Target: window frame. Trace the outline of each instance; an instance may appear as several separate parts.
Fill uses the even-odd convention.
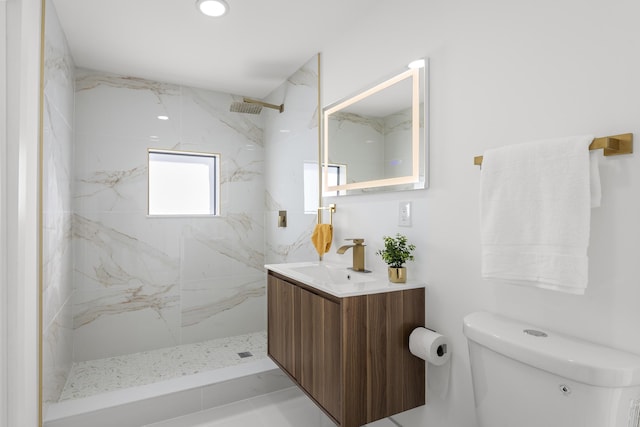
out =
[[[221,188],[220,172],[221,166],[221,153],[161,149],[153,148],[147,148],[147,217],[152,218],[191,217],[217,217],[221,216],[220,196]],[[209,174],[210,193],[210,202],[213,206],[213,213],[172,213],[168,214],[156,213],[151,213],[151,175],[150,170],[152,154],[192,157],[193,158],[200,158],[213,159],[213,174]]]

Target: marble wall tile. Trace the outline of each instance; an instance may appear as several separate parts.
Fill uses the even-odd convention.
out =
[[[195,224],[185,227],[182,237],[182,250],[181,281],[184,283],[205,278],[236,276],[243,276],[249,274],[262,274],[264,261],[264,254],[261,247],[256,247],[254,242],[262,238],[264,231],[262,224],[262,215],[257,216],[245,214],[230,214],[213,224]]]
[[[182,106],[182,118],[183,130],[181,135],[183,141],[192,144],[201,144],[213,146],[227,151],[234,147],[244,147],[248,145],[263,147],[263,116],[250,114],[231,112],[230,107],[234,101],[239,101],[241,97],[222,93],[191,88],[183,87]]]
[[[72,264],[71,227],[71,213],[66,213],[54,216],[47,213],[43,222],[43,257],[42,261],[43,267],[43,326],[51,324],[71,295],[72,291]]]
[[[48,325],[71,293],[71,272],[72,260],[70,227],[71,223],[71,182],[70,171],[72,155],[71,151],[72,133],[66,122],[52,105],[55,101],[45,96],[44,136],[43,149],[43,171],[46,178],[43,184],[43,290],[45,295],[44,302],[43,324]]]
[[[261,274],[242,278],[222,277],[203,280],[186,284],[182,289],[182,313],[181,326],[185,327],[195,325],[226,311],[234,309],[250,298],[259,298],[265,296],[265,275]]]
[[[98,212],[109,211],[132,212],[147,212],[147,148],[178,149],[180,138],[180,104],[181,90],[179,86],[84,70],[79,70],[76,82],[76,103],[75,182],[75,211],[80,212]],[[169,120],[158,120],[157,115],[166,115]]]
[[[74,293],[74,361],[84,361],[172,346],[180,343],[179,319],[180,321],[179,292],[177,286],[155,286],[147,287],[137,284],[137,287],[118,289],[79,290]]]
[[[181,120],[180,104],[181,100],[181,87],[177,85],[157,82],[131,77],[80,69],[77,70],[75,91],[77,108],[76,112],[77,130],[78,134],[97,135],[105,135],[115,139],[119,136],[125,136],[137,141],[147,141],[151,136],[162,142],[171,141],[180,142]],[[168,120],[158,120],[160,115],[167,116]]]
[[[233,336],[253,332],[256,326],[266,329],[266,278],[264,274],[259,275],[235,276],[215,278],[189,283],[183,287],[181,296],[182,308],[181,316],[182,324],[182,339],[184,343],[197,342],[201,341],[203,335],[224,336]]]
[[[288,213],[288,224],[286,228],[277,227],[278,215],[278,211],[265,212],[265,223],[271,226],[266,228],[271,228],[270,236],[266,243],[266,252],[265,250],[266,263],[297,262],[312,261],[318,259],[318,255],[310,240],[311,235],[313,231],[317,221],[316,215],[312,215],[301,213]]]
[[[260,116],[229,112],[229,107],[239,96],[83,69],[75,70],[75,94],[60,102],[75,106],[75,115],[60,115],[54,107],[48,121],[51,140],[58,138],[71,141],[60,150],[51,150],[48,155],[51,173],[59,179],[47,181],[46,199],[52,208],[44,215],[51,263],[46,268],[59,282],[74,283],[63,293],[50,292],[47,318],[54,319],[60,302],[66,299],[74,311],[68,327],[73,330],[74,360],[79,361],[264,330],[266,326],[264,263],[313,259],[315,253],[309,240],[316,216],[303,214],[302,162],[317,157],[317,65],[314,57],[269,97],[286,104],[285,114],[265,109]],[[160,218],[147,216],[147,150],[153,148],[221,153],[221,217],[210,218]],[[279,230],[273,215],[281,207],[290,211],[290,227]],[[52,61],[59,75],[68,75],[64,60]],[[51,84],[53,94],[66,84]],[[167,115],[169,120],[158,120],[158,115]],[[65,164],[59,157],[70,157]]]
[[[317,161],[318,141],[318,77],[317,58],[314,56],[268,97],[273,103],[285,103],[284,113],[270,112],[265,121],[265,201],[265,233],[266,239],[265,256],[268,263],[307,261],[318,259],[310,239],[316,220],[316,215],[304,214],[303,165],[305,161]],[[287,210],[288,220],[286,229],[277,226],[278,210]]]
[[[42,387],[43,391],[43,408],[45,412],[48,405],[57,401],[63,390],[72,366],[73,334],[72,315],[70,302],[67,302],[59,312],[43,331],[42,350],[42,355],[43,369],[42,373],[43,379]]]
[[[240,98],[232,95],[183,87],[182,106],[182,136],[180,148],[189,151],[217,152],[221,154],[221,215],[226,216],[232,213],[258,212],[262,213],[263,209],[262,193],[257,193],[256,188],[263,187],[264,164],[263,121],[262,116],[230,112],[229,108],[232,102]]]
[[[76,261],[74,276],[75,293],[73,302],[74,312],[74,361],[87,360],[180,344],[179,317],[179,259],[176,247],[179,239],[175,236],[179,234],[179,224],[172,227],[163,227],[151,221],[145,222],[143,218],[133,218],[128,214],[103,213],[98,219],[91,219],[75,213],[72,227],[75,247]],[[173,249],[173,254],[168,254],[165,250]],[[144,241],[148,236],[153,242]]]
[[[77,123],[73,226],[72,231],[75,253],[74,286],[74,358],[79,361],[151,349],[171,345],[264,330],[266,326],[261,307],[264,303],[264,158],[262,118],[229,112],[229,106],[236,97],[232,95],[80,69],[76,83]],[[221,217],[147,217],[147,148],[156,148],[221,153]],[[169,116],[168,120],[157,120],[159,114]]]
[[[47,0],[44,70],[43,129],[43,231],[42,271],[43,291],[42,335],[43,373],[43,407],[45,411],[49,404],[57,400],[63,388],[72,363],[72,276],[73,254],[71,242],[71,224],[72,206],[71,199],[74,126],[74,64],[63,32],[60,26],[54,5]]]
[[[66,38],[60,25],[56,10],[52,1],[47,0],[46,5],[47,12],[45,18],[45,24],[46,30],[45,34],[44,79],[44,91],[46,96],[50,99],[55,101],[52,105],[62,116],[68,127],[73,128],[74,106],[74,87],[75,65],[68,46]]]

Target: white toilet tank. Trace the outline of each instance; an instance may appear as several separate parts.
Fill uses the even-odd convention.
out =
[[[479,427],[640,427],[640,356],[634,355],[542,329],[500,316],[483,312],[468,314],[464,319],[463,331],[468,341],[476,410]]]

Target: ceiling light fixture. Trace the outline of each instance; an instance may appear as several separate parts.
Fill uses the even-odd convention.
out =
[[[229,10],[229,5],[223,0],[196,0],[196,6],[200,12],[207,16],[214,17],[220,17],[226,14]]]
[[[425,66],[425,60],[423,59],[419,59],[413,61],[408,64],[408,68],[413,69],[417,69],[424,68]]]

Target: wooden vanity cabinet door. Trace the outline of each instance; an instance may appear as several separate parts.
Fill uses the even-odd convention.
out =
[[[296,286],[270,275],[268,277],[268,305],[267,309],[268,323],[268,354],[280,364],[292,377],[297,378],[298,374],[298,367],[296,361],[299,332],[299,321],[295,318],[299,319],[297,311],[298,304],[296,300],[299,295],[300,289]]]
[[[425,363],[411,354],[408,348],[408,336],[414,328],[424,325],[424,288],[412,289],[385,293],[339,298],[314,292],[310,289],[287,282],[269,273],[268,280],[268,353],[313,400],[341,427],[356,427],[425,404]]]
[[[300,332],[301,346],[299,382],[304,389],[335,419],[340,422],[342,408],[340,346],[340,304],[300,288]]]

